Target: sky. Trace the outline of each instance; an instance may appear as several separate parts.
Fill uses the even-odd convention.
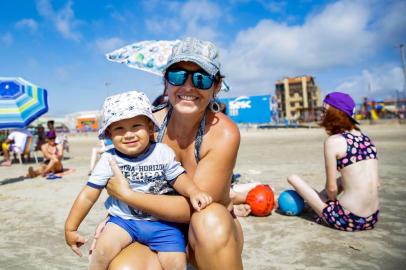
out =
[[[243,95],[274,94],[276,81],[288,77],[311,75],[321,90],[323,96],[330,91],[341,91],[351,94],[358,103],[363,97],[386,98],[396,97],[398,91],[403,91],[404,79],[399,44],[406,44],[406,0],[316,1],[308,0],[286,1],[246,0],[225,0],[219,1],[201,0],[179,1],[153,0],[123,0],[117,1],[95,0],[77,1],[71,0],[0,0],[0,77],[21,77],[48,90],[50,107],[48,115],[59,116],[79,111],[99,110],[106,96],[125,91],[136,90],[145,92],[152,100],[162,92],[163,85],[161,77],[105,60],[105,54],[129,44],[145,40],[172,40],[181,39],[189,36],[211,41],[219,47],[223,72],[232,90],[221,93],[219,97],[237,97]]]

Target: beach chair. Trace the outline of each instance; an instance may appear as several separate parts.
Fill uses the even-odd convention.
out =
[[[18,151],[14,153],[16,154],[20,164],[22,165],[23,163],[24,158],[26,155],[28,162],[30,159],[32,153],[34,157],[37,164],[38,164],[38,160],[37,151],[35,150],[38,139],[38,137],[34,135],[35,136],[28,136],[26,140],[25,146],[22,152]]]

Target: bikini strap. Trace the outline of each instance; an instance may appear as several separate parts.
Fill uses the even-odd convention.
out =
[[[195,143],[195,158],[198,163],[200,160],[200,150],[203,139],[206,123],[206,113],[204,113],[199,129],[196,136]]]
[[[163,103],[161,104],[160,104],[156,106],[152,106],[152,108],[151,108],[153,113],[154,113],[163,109],[168,106],[168,103]]]
[[[200,150],[203,139],[205,129],[206,121],[206,113],[205,113],[200,124],[195,140],[195,146],[194,153],[197,164],[200,160]],[[168,124],[173,110],[172,106],[169,106],[169,109],[167,115],[166,115],[160,128],[157,137],[157,142],[162,142],[164,134]]]
[[[168,112],[165,117],[162,124],[161,125],[159,129],[159,131],[157,137],[157,142],[161,143],[162,142],[165,131],[170,117],[172,112],[172,106],[169,106],[169,108]]]

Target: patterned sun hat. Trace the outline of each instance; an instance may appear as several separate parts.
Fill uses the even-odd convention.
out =
[[[165,70],[172,65],[176,63],[184,61],[187,62],[194,62],[202,68],[209,74],[215,76],[220,70],[221,65],[219,59],[219,51],[217,47],[212,43],[208,41],[203,41],[192,37],[188,37],[181,41],[172,48],[172,52],[164,69]]]
[[[134,91],[130,91],[107,97],[104,103],[103,108],[103,120],[101,130],[100,128],[98,137],[102,140],[108,138],[106,133],[106,129],[113,123],[118,121],[135,117],[141,115],[148,117],[154,124],[155,128],[159,128],[159,124],[153,115],[151,108],[151,104],[147,96],[142,92]]]

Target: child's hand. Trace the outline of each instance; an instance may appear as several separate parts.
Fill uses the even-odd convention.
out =
[[[88,241],[84,237],[80,235],[79,235],[77,231],[65,231],[65,236],[66,242],[70,247],[73,251],[75,253],[79,256],[82,257],[82,253],[79,248]]]
[[[212,203],[213,200],[211,196],[207,193],[205,192],[199,191],[192,194],[190,195],[190,199],[191,203],[195,210],[199,211],[203,209],[211,203]]]

